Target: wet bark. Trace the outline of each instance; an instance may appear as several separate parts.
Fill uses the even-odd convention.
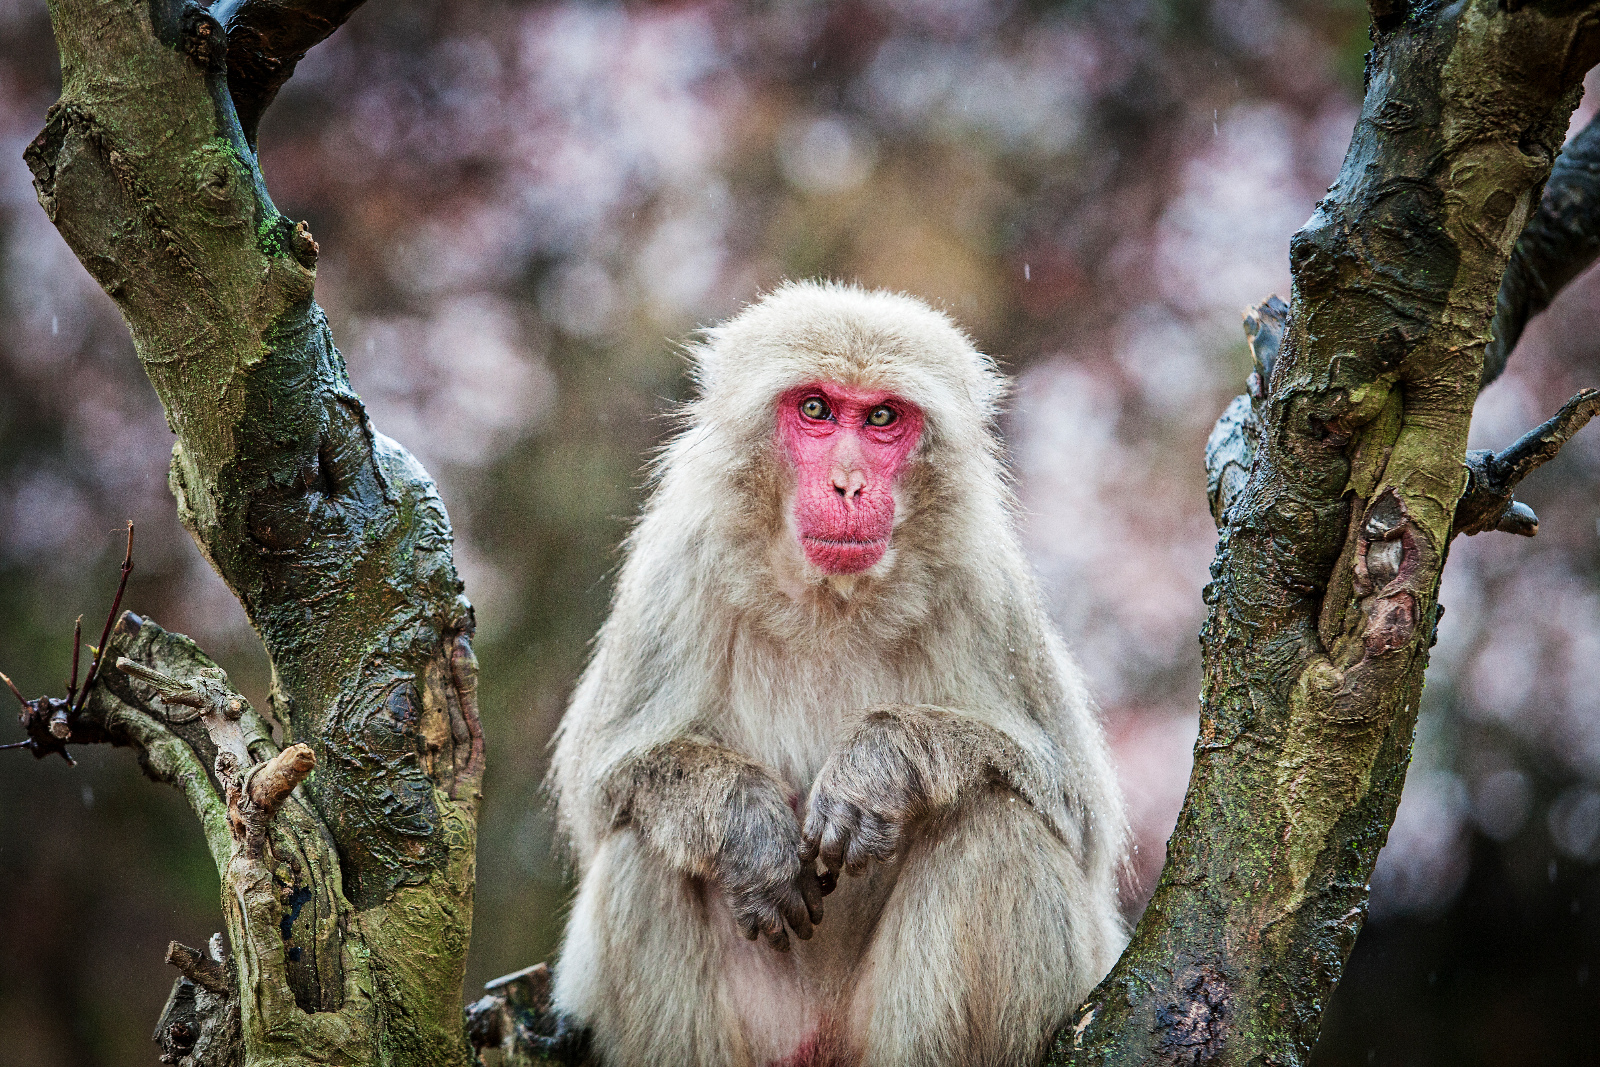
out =
[[[417,461],[371,426],[313,296],[317,243],[272,205],[229,87],[230,46],[212,13],[182,0],[55,0],[50,11],[62,62],[63,93],[27,154],[41,205],[91,274],[116,301],[176,436],[170,480],[182,522],[242,603],[272,659],[271,713],[283,727],[285,751],[198,651],[156,656],[181,638],[145,636],[149,623],[125,618],[117,637],[132,674],[107,668],[75,722],[62,724],[66,744],[107,739],[136,746],[151,773],[182,788],[200,819],[222,878],[227,947],[209,955],[173,950],[183,974],[158,1037],[172,1063],[467,1065],[475,1059],[463,1027],[462,984],[472,914],[476,809],[485,756],[476,708],[472,613],[453,565],[450,526],[434,485]],[[235,29],[257,18],[256,52],[287,47],[286,63],[316,35],[286,33],[284,20],[310,13],[330,32],[354,4],[275,6],[270,27],[259,4],[232,5]],[[233,88],[259,96],[276,86],[243,78]],[[215,968],[225,982],[198,981]]]
[[[1499,376],[1529,319],[1546,308],[1557,293],[1591,265],[1600,252],[1600,118],[1591,120],[1563,149],[1552,170],[1538,210],[1518,240],[1498,294],[1490,344],[1487,349],[1482,380],[1485,387]]]
[[[1586,72],[1600,54],[1596,3],[1465,0],[1452,4],[1376,3],[1363,109],[1339,179],[1290,245],[1294,287],[1289,307],[1263,305],[1248,324],[1259,367],[1250,391],[1227,410],[1207,450],[1219,542],[1208,587],[1200,732],[1189,789],[1157,888],[1125,954],[1056,1042],[1050,1064],[1294,1064],[1307,1062],[1325,1006],[1366,916],[1368,879],[1393,817],[1407,769],[1424,670],[1438,617],[1437,582],[1453,535],[1515,522],[1509,488],[1594,411],[1587,393],[1526,442],[1484,460],[1465,516],[1457,513],[1470,481],[1465,444],[1501,283],[1514,246],[1538,204]]]

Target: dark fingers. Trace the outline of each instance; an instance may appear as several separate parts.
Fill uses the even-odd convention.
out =
[[[767,940],[771,947],[780,952],[787,952],[790,948],[790,941],[788,932],[781,918],[774,913],[764,930]]]
[[[802,871],[800,879],[800,891],[810,919],[812,923],[820,923],[824,915],[823,899],[829,890],[824,888],[812,865],[808,863]]]
[[[792,887],[784,903],[783,908],[784,918],[793,930],[795,936],[801,940],[809,940],[813,933],[813,925],[807,904],[798,889]]]

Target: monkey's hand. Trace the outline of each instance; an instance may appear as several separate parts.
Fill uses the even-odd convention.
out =
[[[800,831],[792,809],[773,783],[764,782],[736,789],[729,799],[722,842],[713,858],[713,876],[725,894],[742,934],[751,941],[762,935],[775,950],[788,951],[790,944],[786,923],[802,941],[811,938],[815,923],[823,918],[822,898],[827,893],[813,862],[802,862],[799,855]]]
[[[855,732],[834,750],[820,772],[811,790],[799,859],[809,864],[819,856],[830,873],[842,870],[853,876],[863,873],[871,859],[889,862],[895,858],[909,824],[928,810],[925,740],[898,715],[889,711],[870,712]]]

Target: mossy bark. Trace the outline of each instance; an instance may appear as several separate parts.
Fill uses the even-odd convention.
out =
[[[1536,206],[1599,43],[1595,4],[1465,0],[1456,4],[1375,5],[1376,45],[1368,60],[1365,104],[1339,178],[1290,247],[1294,284],[1287,334],[1260,399],[1260,437],[1244,483],[1227,506],[1207,594],[1201,722],[1190,786],[1160,882],[1126,953],[1056,1043],[1051,1064],[1293,1064],[1307,1062],[1324,1007],[1365,918],[1369,877],[1394,815],[1408,763],[1424,671],[1438,616],[1437,587],[1467,475],[1463,456],[1497,292],[1515,241]]]
[[[246,887],[234,844],[206,818],[228,909],[258,909],[254,927],[270,927],[289,912],[317,917],[317,945],[235,944],[246,1063],[468,1064],[474,1059],[462,1026],[462,983],[472,914],[475,822],[484,755],[476,708],[471,609],[452,563],[450,526],[434,485],[414,458],[372,428],[312,295],[316,247],[310,235],[275,210],[228,93],[220,28],[201,7],[176,0],[52,0],[50,11],[62,61],[63,93],[27,154],[41,204],[78,256],[120,308],[176,438],[170,479],[182,521],[241,601],[272,658],[272,710],[291,741],[309,743],[317,758],[301,816],[310,855],[273,873],[281,884]]]

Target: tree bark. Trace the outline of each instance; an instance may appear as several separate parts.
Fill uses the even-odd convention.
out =
[[[1600,42],[1596,4],[1463,0],[1452,4],[1374,4],[1375,48],[1367,59],[1365,103],[1339,178],[1290,246],[1294,288],[1280,351],[1269,337],[1283,307],[1259,309],[1252,326],[1261,376],[1230,408],[1208,448],[1221,532],[1207,597],[1201,720],[1189,789],[1157,888],[1125,954],[1055,1044],[1050,1064],[1294,1064],[1307,1062],[1325,1005],[1365,918],[1370,874],[1400,798],[1437,611],[1438,582],[1468,478],[1465,443],[1500,284],[1514,244],[1534,210]]]
[[[476,706],[471,611],[452,563],[450,526],[434,485],[410,454],[372,428],[312,295],[317,247],[310,234],[274,208],[228,92],[222,29],[205,9],[175,0],[58,0],[49,7],[62,62],[63,93],[27,154],[41,204],[85,266],[116,301],[176,436],[170,481],[183,523],[244,606],[272,658],[272,710],[289,740],[307,745],[316,769],[274,819],[241,791],[276,750],[259,726],[228,768],[201,732],[187,735],[169,719],[123,715],[120,738],[136,745],[156,775],[180,784],[201,819],[221,875],[232,951],[228,958],[244,1063],[469,1064],[474,1058],[463,1028],[461,989],[472,914],[476,812],[484,758]]]
[[[1563,148],[1546,183],[1540,209],[1519,237],[1498,294],[1491,341],[1486,351],[1482,382],[1485,387],[1499,376],[1529,319],[1547,307],[1556,294],[1600,257],[1600,118],[1595,118]]]

